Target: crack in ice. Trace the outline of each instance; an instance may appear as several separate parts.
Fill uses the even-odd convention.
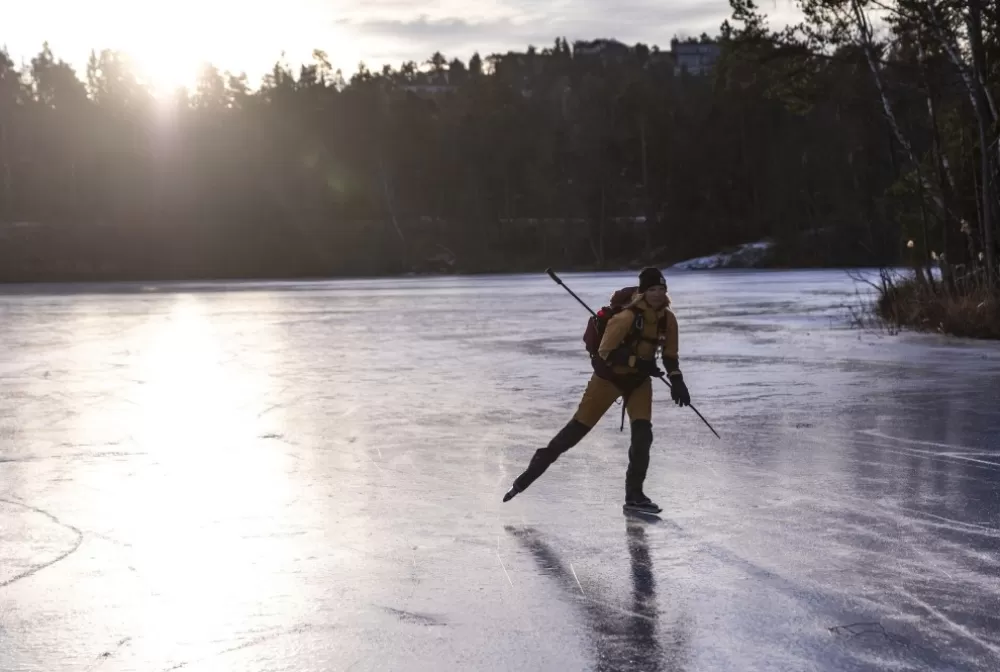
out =
[[[16,582],[29,577],[44,569],[52,566],[61,561],[76,551],[82,543],[83,535],[81,531],[77,528],[61,521],[50,513],[19,501],[0,498],[0,502],[16,506],[35,512],[48,518],[61,527],[71,530],[76,535],[76,539],[71,548],[50,561],[33,567],[12,578],[0,583],[0,588],[6,587]]]

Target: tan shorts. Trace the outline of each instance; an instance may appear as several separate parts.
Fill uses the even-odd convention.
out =
[[[593,374],[583,395],[574,419],[589,427],[593,428],[609,409],[622,394],[618,387],[603,378]],[[626,408],[630,421],[643,420],[651,421],[652,391],[651,379],[647,379],[637,387],[629,396]]]

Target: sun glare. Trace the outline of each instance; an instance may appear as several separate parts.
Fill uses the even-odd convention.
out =
[[[144,50],[137,53],[130,52],[130,57],[136,70],[136,76],[146,84],[152,94],[159,97],[171,94],[181,87],[191,90],[195,90],[200,63],[196,60],[188,58],[179,58],[177,53],[148,50]]]
[[[149,88],[154,95],[161,96],[170,95],[181,87],[192,90],[196,87],[199,73],[203,65],[211,63],[223,71],[227,69],[240,70],[258,68],[265,55],[255,48],[252,38],[216,32],[215,22],[199,25],[177,25],[177,19],[164,19],[155,33],[144,27],[131,33],[123,49],[129,56],[137,75]]]
[[[113,0],[112,20],[105,20],[95,27],[104,38],[101,42],[128,55],[136,76],[157,96],[170,95],[181,86],[190,90],[196,86],[199,72],[204,64],[211,63],[221,70],[246,71],[264,70],[266,60],[278,57],[268,53],[271,47],[268,26],[262,13],[246,11],[237,0],[177,0],[167,8],[151,9],[147,3],[127,3],[122,0]]]
[[[304,40],[292,50],[278,44],[272,45],[262,44],[251,37],[243,39],[230,37],[223,43],[211,36],[205,36],[202,40],[195,39],[169,44],[156,40],[133,44],[123,49],[129,56],[137,75],[156,97],[170,96],[182,87],[192,91],[196,90],[201,69],[209,64],[217,68],[220,73],[231,72],[235,74],[245,73],[254,84],[275,65],[275,61],[284,60],[297,75],[299,63],[311,63],[313,48],[325,50],[334,68],[352,68],[358,58],[351,53],[350,45],[345,49],[345,41],[335,42],[339,48],[332,51],[321,43],[314,44]]]
[[[324,0],[286,0],[282,3],[248,3],[243,0],[176,0],[168,4],[125,0],[95,0],[95,4],[56,0],[45,9],[18,2],[13,8],[13,25],[23,27],[16,49],[28,62],[43,41],[49,43],[57,58],[67,58],[83,78],[90,50],[111,49],[127,56],[135,75],[158,97],[169,97],[180,87],[195,89],[202,65],[213,64],[220,72],[245,73],[253,87],[282,59],[297,72],[299,64],[312,62],[313,49],[324,50],[335,69],[353,72],[368,45],[336,23],[335,7]],[[54,23],[48,15],[58,16],[60,20]]]

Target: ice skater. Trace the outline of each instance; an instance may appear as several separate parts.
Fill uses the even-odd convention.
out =
[[[631,439],[625,483],[625,510],[658,514],[662,509],[643,493],[652,442],[652,377],[668,376],[672,399],[678,406],[688,406],[692,402],[679,367],[677,320],[671,309],[665,280],[659,269],[647,267],[639,273],[639,286],[622,289],[613,295],[610,306],[601,310],[591,321],[584,337],[594,370],[575,415],[544,448],[537,450],[523,473],[517,477],[502,501],[507,502],[530,486],[562,454],[579,443],[621,396],[630,421]],[[658,368],[656,358],[658,348],[662,353],[662,360],[666,373]]]

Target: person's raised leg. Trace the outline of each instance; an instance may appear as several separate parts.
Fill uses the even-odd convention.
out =
[[[513,485],[503,498],[505,503],[528,487],[539,477],[564,453],[579,443],[597,423],[621,394],[616,385],[594,374],[591,378],[581,400],[577,410],[573,417],[553,438],[547,446],[536,451],[524,472],[516,478]]]

